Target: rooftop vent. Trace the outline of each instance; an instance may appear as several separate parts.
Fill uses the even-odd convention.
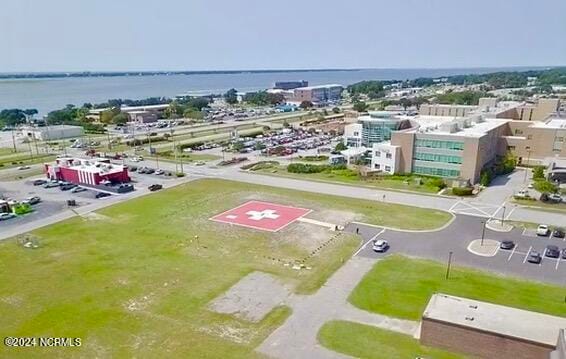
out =
[[[469,321],[473,321],[474,319],[474,317],[468,316],[467,317],[466,315],[465,320]]]

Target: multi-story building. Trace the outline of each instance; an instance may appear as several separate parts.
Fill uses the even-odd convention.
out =
[[[344,144],[351,145],[357,142],[371,153],[371,169],[388,173],[413,173],[469,182],[473,184],[478,182],[483,169],[495,163],[499,157],[509,152],[515,155],[520,163],[538,164],[546,164],[549,158],[566,157],[566,119],[552,113],[560,105],[554,100],[545,100],[535,104],[528,104],[516,102],[497,102],[495,98],[481,99],[480,104],[462,116],[460,112],[449,111],[449,106],[443,107],[450,116],[423,115],[413,116],[386,115],[382,113],[359,117],[357,125],[346,126]],[[358,133],[357,129],[362,131],[356,137],[350,133]],[[524,111],[529,111],[529,115],[525,118]],[[533,118],[544,118],[544,120],[533,120]],[[431,113],[426,108],[425,113]]]
[[[306,87],[295,88],[293,97],[290,102],[298,103],[299,104],[304,101],[308,101],[313,103],[313,104],[317,105],[340,100],[343,89],[343,86],[335,84],[329,85],[322,85]]]
[[[275,82],[274,86],[272,87],[275,89],[286,90],[290,90],[301,87],[307,87],[308,85],[308,81],[303,80],[301,81],[283,81]]]

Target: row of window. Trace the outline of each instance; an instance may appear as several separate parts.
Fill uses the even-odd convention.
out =
[[[387,172],[390,172],[391,171],[391,167],[389,166],[384,166],[384,170]],[[376,163],[375,166],[374,164],[375,169],[381,169],[381,164]]]
[[[460,156],[446,155],[430,153],[416,152],[414,158],[414,159],[424,161],[435,162],[439,162],[455,164],[461,164],[462,162],[462,157]]]
[[[384,152],[387,159],[391,159],[392,158],[392,154],[389,152]],[[376,157],[381,157],[381,151],[376,151],[375,154]]]
[[[415,143],[415,147],[436,148],[442,149],[459,150],[464,150],[464,142],[452,141],[437,140],[425,139],[417,139]]]
[[[413,172],[417,174],[421,174],[425,175],[445,177],[455,178],[460,176],[460,171],[458,170],[438,168],[423,167],[419,166],[414,166],[413,168]]]

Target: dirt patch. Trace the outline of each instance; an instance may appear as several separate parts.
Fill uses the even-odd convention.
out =
[[[86,220],[95,221],[109,220],[111,218],[104,215],[94,212],[90,212],[82,215],[81,217]]]
[[[330,239],[335,232],[330,231],[328,228],[307,223],[295,222],[281,232],[281,241],[285,243],[296,245],[309,251],[316,249],[322,244]]]
[[[210,309],[218,313],[229,314],[248,321],[255,322],[259,322],[270,312],[276,307],[283,304],[289,296],[290,292],[281,282],[274,277],[268,274],[260,272],[254,272],[243,278],[220,297],[214,300],[210,305]]]

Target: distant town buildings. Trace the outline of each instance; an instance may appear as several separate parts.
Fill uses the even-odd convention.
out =
[[[275,83],[273,87],[275,89],[286,90],[290,90],[301,87],[307,87],[308,85],[308,81],[303,80],[301,81],[285,81],[275,82]]]

